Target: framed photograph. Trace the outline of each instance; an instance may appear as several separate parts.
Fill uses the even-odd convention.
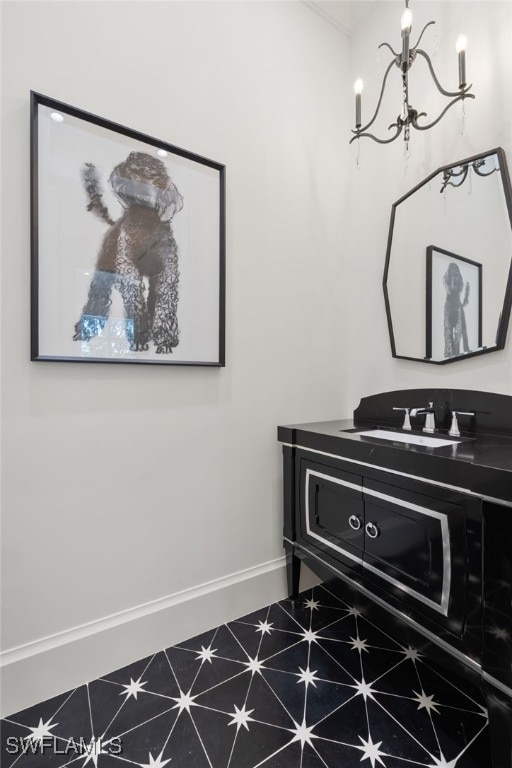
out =
[[[436,246],[427,246],[426,279],[426,359],[441,360],[472,353],[482,348],[482,265],[476,262]]]
[[[31,114],[32,270],[31,360],[42,361],[101,362],[219,366],[225,365],[225,167],[221,164],[52,99],[32,91]]]

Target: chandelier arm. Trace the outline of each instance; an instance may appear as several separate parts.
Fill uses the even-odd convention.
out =
[[[469,166],[466,165],[463,173],[461,178],[456,183],[453,181],[449,181],[448,184],[456,188],[460,187],[465,181],[468,175],[469,171]]]
[[[420,43],[424,33],[429,26],[434,25],[435,25],[436,21],[429,21],[424,27],[418,39],[418,40],[412,50],[416,50],[417,47]]]
[[[391,138],[385,140],[377,138],[377,137],[370,133],[361,133],[350,140],[350,144],[357,139],[362,137],[366,137],[370,138],[376,142],[380,144],[388,144],[394,141],[401,134],[404,124],[393,123],[389,128],[396,127],[397,129],[395,135]]]
[[[468,173],[468,165],[463,165],[461,171],[457,173],[453,172],[450,169],[446,174],[443,184],[439,193],[443,193],[447,186],[451,186],[455,188],[459,187],[463,184],[467,177]],[[458,182],[459,183],[455,183],[450,180],[454,177],[463,176]]]
[[[378,47],[379,49],[383,47],[387,47],[391,52],[396,59],[400,54],[394,51],[394,50],[389,43],[385,42],[382,42]]]
[[[440,192],[442,194],[448,186],[453,186],[451,187],[458,188],[460,185],[461,187],[462,182],[459,184],[455,184],[451,182],[445,181],[441,187]]]
[[[374,122],[378,115],[383,97],[387,79],[390,71],[394,64],[395,64],[395,60],[392,60],[389,65],[384,76],[382,84],[381,91],[377,106],[374,114],[372,118],[368,123],[357,130],[352,132],[360,135],[370,127]]]
[[[437,119],[430,123],[426,125],[419,125],[417,122],[417,118],[412,119],[411,123],[415,129],[420,130],[427,130],[431,128],[437,124],[443,117],[450,108],[456,103],[466,98],[475,98],[474,94],[460,94],[450,102],[440,114]],[[426,114],[422,112],[422,115],[418,115],[418,117],[424,116]]]
[[[458,177],[463,175],[465,177],[467,174],[467,165],[461,165],[459,171],[456,171],[452,169],[448,169],[445,173],[449,178]]]
[[[421,55],[427,62],[430,72],[436,86],[440,92],[444,95],[448,97],[463,97],[467,92],[472,87],[471,84],[457,92],[452,92],[448,91],[442,87],[436,75],[430,58],[426,52],[421,49],[415,48],[416,54]]]
[[[495,172],[499,171],[499,168],[496,167],[487,173],[483,173],[480,169],[483,164],[483,163],[479,164],[473,163],[472,166],[476,174],[484,178],[491,175]]]

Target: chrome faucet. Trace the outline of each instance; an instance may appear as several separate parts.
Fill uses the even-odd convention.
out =
[[[393,410],[398,411],[403,411],[405,412],[403,425],[402,424],[402,429],[405,430],[409,431],[412,429],[409,416],[410,414],[410,408],[406,407],[393,407]]]
[[[423,432],[430,433],[434,433],[436,428],[435,419],[435,415],[434,406],[433,402],[430,402],[428,407],[422,408],[415,408],[411,409],[410,414],[411,417],[414,417],[418,415],[426,415],[425,424],[423,428]]]
[[[458,422],[458,416],[462,415],[469,416],[474,416],[476,413],[472,412],[452,411],[452,421],[450,429],[448,435],[456,437],[460,437],[460,432]]]

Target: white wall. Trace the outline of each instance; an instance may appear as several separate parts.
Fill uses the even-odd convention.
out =
[[[389,146],[380,146],[367,139],[360,141],[360,169],[356,168],[357,141],[351,147],[349,219],[351,226],[347,249],[350,255],[350,403],[354,407],[364,395],[397,389],[436,386],[512,393],[512,353],[511,332],[505,350],[445,366],[437,366],[392,359],[381,284],[384,266],[391,205],[432,171],[444,165],[498,146],[503,146],[512,169],[512,102],[509,95],[512,78],[512,3],[488,0],[469,2],[430,2],[411,2],[413,14],[412,45],[425,23],[435,19],[439,48],[433,63],[443,85],[450,90],[458,90],[458,68],[455,41],[461,31],[468,36],[467,73],[477,99],[466,102],[466,132],[461,136],[461,106],[456,104],[437,126],[426,132],[412,131],[410,160],[405,163],[401,138]],[[403,7],[402,2],[379,2],[352,39],[351,56],[352,82],[360,75],[365,81],[363,96],[363,122],[370,119],[378,99],[380,83],[391,54],[386,48],[381,51],[380,77],[377,77],[377,45],[384,40],[400,51],[400,19]],[[432,85],[424,61],[417,59],[410,74],[410,104],[433,120],[447,102]],[[379,120],[373,127],[381,138],[400,111],[401,89],[399,73],[394,68]],[[430,54],[433,49],[433,33],[431,27],[425,34],[420,46]],[[349,121],[354,122],[353,106]]]
[[[363,395],[392,389],[433,385],[510,392],[512,388],[512,346],[492,355],[440,367],[391,359],[381,285],[391,204],[432,170],[443,164],[502,145],[512,166],[512,109],[509,92],[512,75],[512,8],[508,2],[414,2],[415,33],[431,18],[436,20],[440,51],[434,61],[442,81],[457,86],[456,36],[462,29],[468,36],[468,74],[478,98],[467,104],[466,133],[461,137],[458,106],[435,129],[412,137],[410,162],[404,163],[401,140],[385,148],[361,141],[361,168],[355,169],[355,145],[348,149],[347,138],[353,119],[351,85],[357,74],[365,78],[364,115],[377,100],[376,48],[383,39],[398,45],[402,2],[377,2],[352,39],[351,74],[348,41],[302,3],[54,2],[2,3],[2,250],[3,582],[4,714],[13,711],[283,595],[280,451],[275,439],[276,424],[346,416]],[[221,370],[29,363],[29,200],[28,95],[30,88],[227,164],[227,367]],[[411,103],[434,116],[444,104],[416,63],[411,76]],[[384,108],[381,126],[385,128],[398,114],[399,83]],[[432,51],[432,31],[427,31],[422,47]]]
[[[53,694],[284,595],[281,537],[281,469],[276,424],[340,417],[347,399],[346,356],[345,205],[349,155],[347,146],[348,40],[301,3],[4,2],[3,7],[2,137],[4,225],[2,234],[3,390],[3,646],[7,663],[3,704],[4,714]],[[37,91],[227,164],[227,365],[224,370],[29,362],[29,89]]]

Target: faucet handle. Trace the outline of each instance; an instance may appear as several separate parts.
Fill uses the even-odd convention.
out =
[[[423,431],[427,433],[434,433],[436,429],[435,418],[435,410],[433,402],[429,402],[428,407],[415,408],[411,409],[410,414],[413,418],[419,415],[425,415],[425,425]]]
[[[450,429],[448,434],[451,436],[458,437],[460,436],[460,432],[458,424],[458,416],[461,415],[473,416],[476,414],[473,412],[467,412],[452,410],[452,421]]]
[[[393,407],[393,410],[398,411],[405,411],[404,420],[402,427],[403,430],[407,430],[409,431],[412,429],[410,421],[410,408],[402,407]]]

